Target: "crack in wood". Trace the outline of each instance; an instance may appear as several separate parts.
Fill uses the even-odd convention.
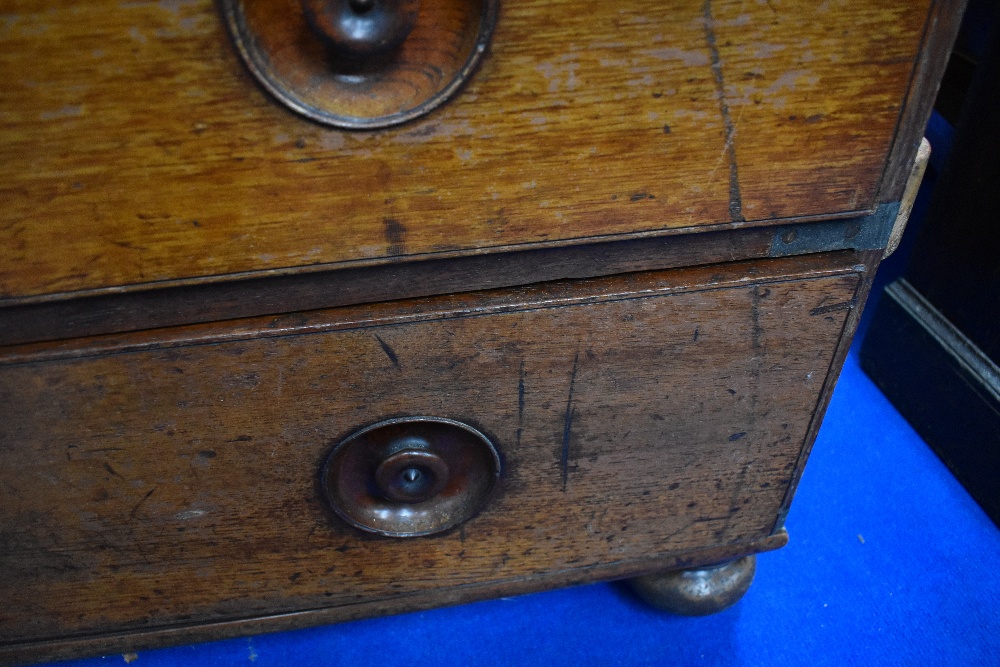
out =
[[[736,132],[736,128],[731,116],[726,96],[721,60],[714,31],[711,7],[711,0],[706,0],[703,7],[703,11],[706,40],[710,53],[711,68],[714,76],[719,105],[725,131],[725,152],[728,158],[729,168],[729,213],[732,222],[746,222],[742,212],[742,202],[739,182],[737,161],[734,141]]]

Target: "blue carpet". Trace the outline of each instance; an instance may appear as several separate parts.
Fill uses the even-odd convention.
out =
[[[680,618],[649,610],[616,585],[602,584],[328,627],[139,653],[132,666],[214,666],[343,665],[351,667],[421,665],[793,665],[1000,665],[1000,532],[859,368],[855,352],[849,356],[787,523],[791,538],[787,548],[759,557],[757,580],[737,606],[710,618]],[[81,667],[126,663],[121,655],[63,663]]]

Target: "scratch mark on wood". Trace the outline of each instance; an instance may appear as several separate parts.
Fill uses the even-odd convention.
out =
[[[109,463],[105,462],[103,464],[104,469],[106,470],[114,476],[120,479],[124,479]]]
[[[145,502],[151,497],[158,487],[154,487],[149,491],[147,492],[139,502],[135,505],[130,513],[130,520],[135,518],[138,511]]]
[[[523,418],[525,403],[525,371],[524,360],[522,359],[519,372],[518,397],[518,427],[516,433],[516,444],[519,448],[523,429]]]
[[[576,377],[578,372],[579,350],[575,356],[571,375],[564,421],[564,428],[560,461],[562,476],[562,491],[566,493],[568,480],[569,462],[569,448],[571,437],[571,432],[573,420],[575,416],[575,409],[572,404]]]
[[[733,523],[733,521],[741,509],[739,502],[740,497],[746,493],[747,489],[746,481],[751,468],[753,467],[753,461],[749,460],[743,465],[736,481],[735,481],[729,505],[729,512],[725,519],[722,527],[715,531],[715,535],[720,539],[727,534]]]
[[[848,310],[853,309],[856,305],[856,299],[851,299],[850,301],[823,306],[814,308],[810,310],[810,315],[814,316],[842,310]]]
[[[742,212],[742,205],[734,140],[736,131],[730,112],[726,96],[721,61],[713,26],[714,22],[711,9],[711,0],[705,0],[703,10],[706,39],[710,52],[711,67],[715,80],[716,90],[725,131],[725,152],[728,157],[730,175],[729,182],[729,213],[732,222],[745,222]]]
[[[394,351],[378,334],[373,334],[384,352],[397,369],[401,370],[401,365]]]
[[[755,361],[758,358],[763,347],[762,339],[763,335],[763,329],[761,325],[760,302],[767,294],[762,292],[760,286],[755,285],[752,289],[751,294],[751,347]],[[756,368],[755,378],[759,375],[760,369]]]
[[[764,331],[761,321],[761,311],[760,306],[763,299],[770,295],[770,290],[755,284],[751,290],[751,346],[750,373],[752,380],[752,384],[749,397],[749,404],[750,410],[749,415],[748,432],[753,432],[755,427],[758,414],[758,406],[763,360],[765,352],[763,339]]]

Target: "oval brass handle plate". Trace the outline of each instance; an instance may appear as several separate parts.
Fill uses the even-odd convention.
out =
[[[355,527],[371,532],[394,537],[422,536],[444,531],[468,520],[482,509],[490,498],[500,475],[500,459],[496,449],[487,437],[471,426],[449,419],[430,417],[408,417],[381,422],[355,432],[334,447],[322,470],[322,487],[328,501],[339,516]]]
[[[396,125],[426,114],[456,94],[484,56],[498,17],[499,0],[258,0],[220,0],[224,18],[235,45],[248,68],[263,87],[288,108],[315,121],[343,129],[377,129]]]

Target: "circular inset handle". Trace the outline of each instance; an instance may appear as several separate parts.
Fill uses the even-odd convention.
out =
[[[308,23],[319,38],[336,56],[357,61],[376,59],[392,52],[402,44],[415,26],[419,11],[420,0],[300,0]]]
[[[325,463],[322,474],[324,493],[335,512],[352,525],[367,531],[397,537],[426,535],[447,530],[467,520],[480,511],[490,497],[500,475],[500,460],[497,451],[487,437],[473,427],[453,420],[429,417],[408,417],[381,422],[357,431],[336,445]]]
[[[499,16],[499,0],[275,0],[218,0],[237,50],[256,80],[283,105],[307,118],[334,127],[356,130],[373,130],[394,126],[423,116],[450,100],[470,78],[484,57]]]
[[[431,499],[444,489],[449,479],[449,469],[446,462],[437,454],[430,450],[430,445],[423,439],[408,437],[400,443],[393,443],[400,449],[383,460],[375,471],[375,480],[380,493],[388,500],[398,502],[419,503]]]

